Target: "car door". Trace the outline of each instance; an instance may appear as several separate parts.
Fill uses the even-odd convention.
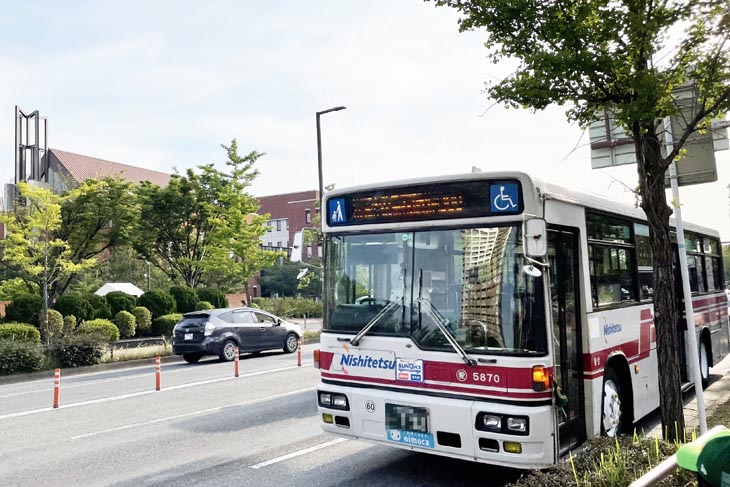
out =
[[[261,350],[260,334],[256,320],[251,312],[247,310],[234,310],[231,314],[232,325],[234,328],[234,333],[237,333],[240,341],[240,349],[243,351]]]
[[[268,314],[260,312],[253,312],[259,326],[259,334],[261,346],[262,349],[270,349],[279,348],[283,346],[286,333],[286,329],[278,323],[278,319]]]

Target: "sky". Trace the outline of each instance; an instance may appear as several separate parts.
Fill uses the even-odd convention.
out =
[[[587,134],[566,119],[563,106],[535,113],[496,106],[484,92],[485,81],[502,79],[516,66],[512,63],[490,64],[484,46],[485,32],[459,33],[456,11],[415,0],[201,1],[170,1],[58,1],[7,2],[0,17],[0,177],[4,183],[13,179],[14,105],[48,117],[49,147],[167,172],[209,163],[223,164],[226,156],[221,146],[236,138],[241,154],[254,150],[266,153],[256,164],[261,173],[250,189],[257,196],[316,189],[318,184],[315,112],[340,105],[347,109],[321,116],[324,183],[341,187],[417,177],[467,173],[475,166],[484,171],[519,170],[632,203],[637,180],[635,166],[592,171]],[[684,220],[717,229],[724,241],[730,241],[729,203],[730,151],[717,152],[718,182],[680,188]]]

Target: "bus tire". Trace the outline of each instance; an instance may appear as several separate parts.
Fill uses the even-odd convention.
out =
[[[625,416],[624,411],[626,404],[621,384],[617,374],[612,367],[605,368],[602,392],[601,433],[603,436],[614,437],[623,432],[624,428]]]
[[[704,338],[701,338],[699,346],[699,361],[701,380],[703,390],[709,385],[709,362],[708,349],[706,341]]]

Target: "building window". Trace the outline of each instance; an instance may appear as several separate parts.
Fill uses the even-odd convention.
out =
[[[306,223],[311,223],[311,213],[310,209],[305,209],[305,219]]]
[[[280,248],[283,246],[281,244],[283,243],[280,241],[277,242],[277,247]]]
[[[267,223],[267,232],[271,232],[272,230],[272,222],[270,221],[268,222]]]
[[[277,231],[281,231],[281,220],[277,220],[276,223],[276,229]]]

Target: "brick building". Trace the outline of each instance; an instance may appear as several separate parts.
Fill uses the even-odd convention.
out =
[[[304,247],[302,243],[302,229],[313,227],[313,221],[317,211],[315,204],[318,197],[317,190],[258,197],[261,206],[259,213],[270,213],[267,232],[261,238],[262,245],[267,248],[287,250],[292,261],[300,261],[321,255],[321,250],[315,242],[311,245]]]

